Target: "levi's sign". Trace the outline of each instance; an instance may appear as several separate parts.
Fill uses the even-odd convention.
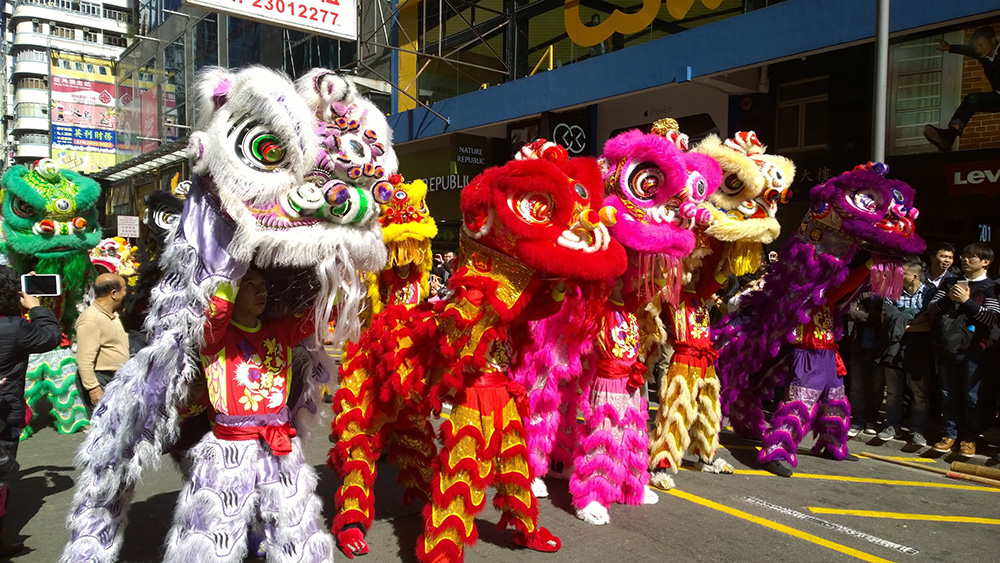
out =
[[[358,19],[356,0],[183,0],[184,4],[222,13],[283,28],[294,29],[313,34],[351,41],[356,41]]]
[[[1000,193],[1000,160],[986,160],[984,161],[952,162],[943,164],[945,179],[951,196],[965,193],[979,193],[994,195]]]

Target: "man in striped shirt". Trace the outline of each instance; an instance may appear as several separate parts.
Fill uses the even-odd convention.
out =
[[[939,355],[937,359],[937,369],[940,380],[942,407],[945,422],[944,437],[932,447],[936,451],[949,453],[959,437],[959,420],[961,416],[961,435],[960,454],[967,457],[975,455],[980,420],[978,395],[984,376],[988,370],[985,352],[990,331],[1000,318],[1000,307],[994,282],[987,277],[987,270],[994,258],[994,251],[986,243],[976,242],[964,248],[960,258],[964,278],[948,280],[939,288],[930,303],[929,311],[932,316],[944,315],[953,316],[963,314],[970,320],[973,337],[970,344],[950,357]]]

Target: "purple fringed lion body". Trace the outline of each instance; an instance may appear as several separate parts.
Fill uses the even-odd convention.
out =
[[[892,298],[898,296],[902,286],[902,257],[922,252],[926,244],[914,231],[914,221],[919,213],[914,206],[914,190],[905,183],[885,178],[887,168],[879,163],[868,163],[817,186],[809,193],[812,204],[795,237],[787,242],[765,278],[763,289],[747,296],[744,309],[751,315],[743,319],[727,318],[720,323],[717,344],[720,348],[719,371],[723,386],[722,405],[736,432],[750,437],[762,438],[767,430],[762,407],[762,401],[773,398],[774,389],[786,385],[795,376],[794,369],[780,357],[786,345],[793,344],[799,336],[796,329],[812,321],[814,312],[827,305],[827,294],[833,295],[849,277],[852,263],[859,266],[870,253],[871,287],[873,293]],[[833,311],[830,327],[836,340],[841,334],[839,315],[861,291],[848,291],[838,302],[829,304]],[[849,411],[846,400],[836,399],[837,407]],[[796,443],[809,428],[798,428]]]

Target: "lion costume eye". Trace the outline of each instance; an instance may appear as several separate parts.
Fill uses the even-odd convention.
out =
[[[520,217],[522,221],[530,224],[541,225],[549,223],[551,221],[554,210],[554,204],[551,197],[547,194],[542,192],[530,192],[525,194],[515,201],[513,198],[508,199],[508,204],[511,210]]]
[[[287,165],[286,151],[280,138],[254,118],[247,116],[235,124],[231,131],[231,137],[235,135],[235,151],[245,163],[254,168],[266,171],[276,170]]]
[[[35,215],[35,209],[29,204],[20,198],[12,194],[11,204],[11,208],[16,215],[23,218],[33,218]]]
[[[626,176],[628,189],[635,198],[646,201],[652,200],[655,196],[659,189],[664,183],[665,177],[661,169],[651,162],[641,162],[641,163],[630,165]]]
[[[725,177],[721,187],[722,191],[727,195],[735,195],[742,191],[744,187],[743,181],[735,174],[730,174]]]
[[[877,213],[881,202],[881,197],[878,192],[869,189],[865,189],[846,196],[847,202],[853,207],[861,211],[872,214]]]

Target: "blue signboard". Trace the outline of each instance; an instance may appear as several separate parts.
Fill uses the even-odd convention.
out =
[[[116,147],[116,132],[111,130],[103,130],[53,124],[51,134],[51,143],[54,148],[66,148],[92,150],[103,152],[114,152]]]

